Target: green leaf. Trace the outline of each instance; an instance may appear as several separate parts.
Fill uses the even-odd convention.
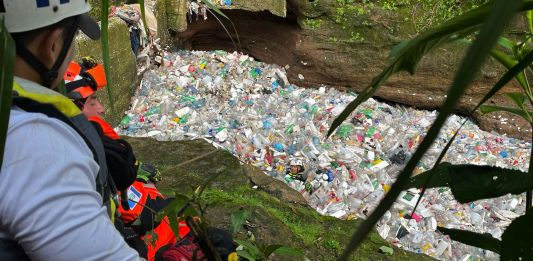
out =
[[[146,34],[149,38],[149,39],[151,38],[151,34],[148,27],[146,20],[145,0],[138,0],[140,6],[141,12],[141,17],[144,27]]]
[[[227,19],[228,20],[230,20],[220,9],[209,0],[202,0],[202,2],[206,4],[210,10],[212,10],[218,14],[219,15]]]
[[[245,250],[238,250],[236,251],[238,256],[246,259],[250,261],[254,261],[257,259]]]
[[[12,90],[13,82],[13,72],[15,60],[15,44],[13,40],[4,25],[4,20],[0,18],[0,32],[1,36],[0,41],[0,169],[2,164],[7,134],[13,89]]]
[[[523,107],[525,100],[526,96],[521,93],[517,92],[514,92],[510,93],[505,94],[512,99],[518,107]]]
[[[531,119],[530,118],[531,112],[529,112],[529,114],[524,111],[520,109],[505,107],[501,106],[487,105],[483,105],[480,107],[480,111],[485,114],[489,113],[505,111],[516,115],[521,117],[530,123],[531,123]]]
[[[109,23],[108,19],[109,13],[109,0],[101,0],[101,18],[100,16],[101,22],[101,38],[102,54],[105,72],[105,76],[108,84],[106,88],[108,93],[109,103],[111,106],[111,110],[114,115],[116,114],[114,103],[114,98],[113,100],[111,89],[112,89],[109,75],[113,74],[110,68],[110,61],[109,40],[109,36],[108,27]]]
[[[302,250],[286,246],[282,246],[282,247],[277,248],[273,253],[284,256],[303,256],[304,254],[304,252]]]
[[[180,194],[176,192],[173,200],[157,215],[158,219],[161,219],[167,216],[169,220],[170,226],[175,235],[179,235],[179,225],[178,218],[183,215],[186,216],[198,216],[198,214],[194,208],[190,204],[191,200],[186,196]]]
[[[279,248],[283,247],[283,245],[275,244],[274,245],[270,245],[265,248],[264,253],[265,259],[268,259],[272,253],[279,249]]]
[[[393,255],[394,252],[392,248],[387,246],[382,246],[379,248],[380,252],[385,253],[383,254]]]
[[[235,239],[233,240],[239,244],[239,245],[243,246],[246,251],[252,256],[256,259],[264,259],[264,255],[256,245],[246,240]]]
[[[252,211],[248,210],[241,210],[234,212],[231,216],[232,226],[233,232],[237,232],[241,229],[242,225],[250,215]]]
[[[223,28],[229,37],[233,44],[235,48],[236,49],[240,49],[241,47],[240,39],[238,33],[234,24],[229,17],[228,17],[217,7],[208,0],[203,0],[203,1],[209,8],[207,9],[219,23]],[[236,36],[237,36],[238,46],[236,45],[234,40],[229,31],[224,24],[218,17],[218,16],[214,14],[211,10],[215,11],[217,14],[225,18],[230,22],[232,26]]]
[[[511,51],[514,49],[515,43],[509,39],[505,37],[501,36],[500,36],[498,40],[498,44]]]
[[[488,233],[482,234],[464,230],[456,229],[450,229],[442,227],[436,228],[442,233],[449,236],[453,240],[466,244],[480,248],[485,249],[492,251],[496,253],[500,253],[502,246],[502,242],[496,238],[492,237],[492,235]],[[506,259],[501,258],[505,261]]]
[[[418,148],[399,175],[390,190],[369,217],[362,223],[354,234],[339,260],[347,260],[351,253],[359,246],[366,236],[374,227],[384,214],[393,204],[405,185],[408,181],[418,163],[439,135],[440,130],[470,83],[474,78],[496,42],[503,29],[514,13],[518,10],[522,3],[522,1],[515,0],[511,1],[507,0],[495,0],[489,5],[484,6],[467,13],[470,22],[463,22],[455,26],[448,29],[457,31],[466,26],[479,23],[478,19],[485,20],[480,33],[469,49],[459,68],[447,95],[447,99],[440,108],[438,117],[436,119]],[[450,22],[444,24],[446,27]],[[442,35],[443,31],[438,34]]]
[[[412,178],[408,184],[403,189],[414,188],[420,188],[422,184],[426,181],[427,176],[433,174],[433,178],[426,188],[443,187],[450,187],[451,190],[456,200],[461,203],[466,203],[481,199],[500,197],[509,193],[514,194],[519,194],[529,190],[533,189],[533,178],[528,178],[527,174],[518,170],[507,169],[491,166],[467,165],[453,165],[447,162],[443,162],[431,170],[422,173]]]
[[[529,258],[533,257],[533,237],[530,235],[533,235],[533,215],[530,213],[517,218],[508,226],[502,236],[502,243],[501,260],[529,260]]]
[[[523,74],[523,70],[533,62],[533,51],[531,51],[523,58],[525,59],[520,60],[518,64],[509,69],[491,89],[488,93],[486,93],[484,97],[472,111],[472,113],[499,91],[511,80],[521,73]]]
[[[491,56],[499,62],[505,67],[508,69],[510,69],[516,65],[517,65],[519,61],[515,58],[500,51],[493,48],[490,52]],[[519,73],[517,73],[516,77],[515,77],[519,84],[523,87],[527,86],[527,82],[523,71]]]

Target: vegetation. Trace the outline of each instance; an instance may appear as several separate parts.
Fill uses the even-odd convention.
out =
[[[411,40],[401,43],[392,49],[390,63],[354,101],[350,103],[334,122],[328,132],[328,136],[364,101],[371,97],[390,76],[404,70],[414,75],[417,66],[423,56],[443,44],[471,35],[475,38],[455,76],[444,103],[440,108],[438,116],[414,154],[400,173],[396,181],[375,210],[357,230],[339,260],[346,260],[350,255],[356,249],[382,216],[392,205],[402,190],[409,186],[410,181],[423,188],[443,186],[449,186],[456,199],[463,203],[479,199],[497,197],[509,193],[517,194],[533,190],[533,168],[531,164],[527,174],[491,166],[455,165],[441,162],[455,136],[449,141],[432,169],[410,180],[410,178],[416,166],[437,137],[441,128],[468,86],[477,74],[487,57],[494,52],[494,47],[507,24],[516,12],[533,9],[533,0],[516,1],[494,0],[488,4],[483,5],[423,33]],[[526,214],[514,220],[504,233],[501,240],[492,237],[462,230],[439,228],[441,232],[449,235],[455,240],[499,253],[504,260],[517,260],[532,256],[533,236],[528,232],[532,229],[525,224],[533,221],[533,216],[528,210]],[[479,103],[474,110],[478,108],[517,75],[524,73],[524,69],[530,65],[533,60],[528,51],[514,57],[516,61]],[[525,94],[515,94],[511,96],[519,108],[517,112],[528,116],[529,113],[523,104],[526,96],[530,94],[529,88],[524,88]],[[531,209],[531,200],[528,200],[526,208]],[[436,179],[440,180],[437,185],[431,182]]]
[[[533,96],[527,77],[532,71],[533,52],[530,46],[533,30],[532,13],[527,13],[530,30],[522,40],[516,42],[500,37],[505,27],[516,12],[533,9],[533,0],[495,0],[487,4],[483,1],[426,1],[404,0],[395,1],[337,0],[335,22],[347,24],[351,15],[369,15],[377,8],[383,12],[397,12],[402,5],[414,5],[411,21],[416,32],[428,29],[409,41],[401,43],[392,50],[390,64],[374,80],[346,109],[334,122],[328,136],[363,102],[372,96],[391,75],[403,71],[413,74],[422,57],[443,44],[470,36],[474,38],[471,46],[456,74],[445,101],[440,110],[437,118],[419,147],[381,203],[353,235],[345,250],[341,253],[344,239],[355,227],[356,222],[344,221],[324,228],[334,218],[320,217],[309,208],[284,205],[266,192],[257,192],[244,185],[229,191],[201,187],[191,195],[176,194],[178,200],[167,210],[166,215],[180,215],[193,206],[188,215],[201,215],[205,212],[209,213],[206,203],[223,207],[236,212],[235,205],[246,206],[274,216],[306,245],[319,244],[322,248],[332,249],[340,255],[340,260],[347,260],[352,252],[358,248],[365,254],[365,237],[371,233],[368,240],[377,244],[386,244],[372,230],[375,224],[390,207],[402,190],[411,187],[421,187],[425,188],[449,186],[458,202],[467,202],[479,199],[496,197],[509,193],[522,193],[533,190],[533,169],[531,165],[527,173],[488,166],[454,165],[441,161],[453,139],[451,139],[432,169],[415,177],[411,177],[414,168],[434,141],[447,118],[486,59],[491,56],[509,69],[479,103],[475,110],[480,108],[482,112],[508,111],[524,118],[533,125],[532,115],[528,108],[533,105]],[[533,220],[531,210],[524,215],[514,220],[504,233],[501,240],[492,237],[454,229],[438,228],[442,232],[449,235],[455,240],[500,253],[502,259],[521,259],[533,255],[533,229],[530,225]],[[0,83],[2,87],[0,91],[0,156],[3,152],[10,107],[14,57],[14,44],[0,21],[0,50]],[[516,79],[523,88],[523,92],[509,95],[517,108],[508,108],[482,105],[512,79]],[[106,70],[110,75],[107,23],[108,0],[102,0],[102,43]],[[265,259],[277,250],[266,244],[247,245],[249,255],[256,254],[255,259]],[[351,31],[349,41],[363,41],[362,36],[357,32]],[[234,216],[234,227],[238,232],[239,223],[247,218]],[[432,13],[419,13],[417,8],[433,6]],[[320,27],[322,23],[311,20],[304,22],[311,27]],[[528,211],[531,206],[531,196],[528,196]],[[199,197],[205,192],[205,202]],[[326,238],[318,242],[316,238]],[[494,48],[499,43],[501,48]],[[448,22],[440,23],[450,18]]]

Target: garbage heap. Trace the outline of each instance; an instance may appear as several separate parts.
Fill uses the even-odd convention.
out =
[[[284,181],[304,195],[310,205],[322,214],[344,219],[365,218],[374,209],[393,183],[396,177],[425,135],[437,115],[436,111],[424,111],[381,103],[371,99],[362,104],[337,130],[329,140],[324,137],[332,121],[356,95],[323,86],[315,89],[306,89],[290,84],[282,67],[259,62],[244,54],[222,52],[182,51],[177,53],[165,53],[161,67],[146,73],[117,131],[123,135],[154,138],[160,140],[205,139],[217,147],[227,149],[243,163],[255,165],[263,170],[265,174]],[[445,260],[488,260],[499,259],[497,254],[454,242],[436,230],[437,225],[465,229],[481,233],[489,233],[498,239],[513,219],[524,212],[524,200],[522,196],[509,196],[463,204],[456,203],[449,189],[429,189],[412,217],[410,214],[420,194],[419,190],[413,189],[403,192],[392,208],[386,213],[377,226],[380,235],[399,247]],[[447,162],[485,164],[527,171],[531,143],[482,131],[473,122],[467,122],[445,158]],[[444,146],[464,119],[457,116],[451,116],[442,130],[441,135],[416,168],[417,174],[430,169]],[[289,175],[292,160],[302,161],[304,171],[298,175]]]

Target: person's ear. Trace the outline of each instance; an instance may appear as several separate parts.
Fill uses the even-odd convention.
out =
[[[39,44],[38,49],[39,57],[41,61],[47,68],[51,68],[55,63],[61,51],[63,44],[64,44],[63,39],[63,30],[58,28],[47,31],[44,33]]]

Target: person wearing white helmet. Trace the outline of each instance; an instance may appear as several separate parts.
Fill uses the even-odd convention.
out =
[[[15,41],[17,54],[14,67],[13,104],[11,109],[3,162],[0,172],[0,192],[0,260],[140,260],[135,250],[129,248],[113,223],[116,202],[113,182],[108,175],[102,143],[96,131],[71,100],[55,91],[62,80],[65,71],[74,54],[73,40],[78,30],[95,40],[100,37],[99,25],[86,14],[91,9],[86,0],[0,0],[0,18]]]
[[[305,170],[304,165],[302,160],[298,158],[294,158],[290,160],[290,167],[287,171],[286,176],[286,180],[295,179],[297,179],[303,182],[305,182],[307,178],[307,176],[304,172]]]

